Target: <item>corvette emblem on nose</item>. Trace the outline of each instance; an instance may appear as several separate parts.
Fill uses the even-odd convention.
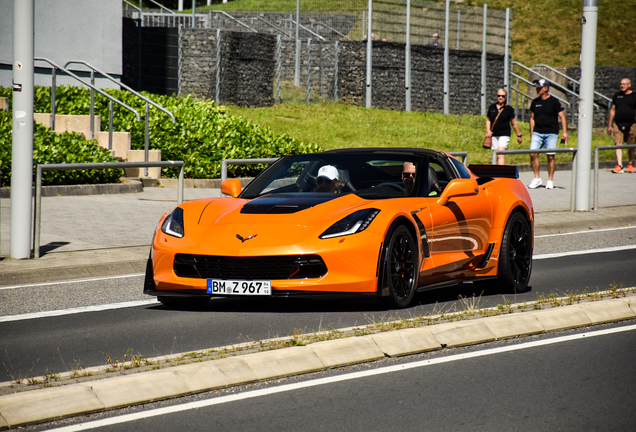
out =
[[[242,243],[248,240],[255,238],[257,235],[258,234],[251,235],[245,238],[238,234],[236,234],[236,236]]]

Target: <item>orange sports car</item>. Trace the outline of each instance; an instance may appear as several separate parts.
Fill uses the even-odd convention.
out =
[[[228,197],[187,201],[162,217],[155,231],[143,291],[169,306],[206,303],[211,296],[367,296],[386,297],[397,307],[408,307],[416,291],[467,281],[489,288],[519,292],[527,288],[532,266],[534,212],[531,199],[514,166],[480,165],[467,167],[447,153],[422,149],[347,149],[284,157],[269,166],[241,191],[239,179],[225,180],[221,189]]]

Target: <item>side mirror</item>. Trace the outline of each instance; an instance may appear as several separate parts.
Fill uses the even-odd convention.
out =
[[[476,179],[455,179],[448,183],[437,202],[438,205],[444,205],[452,198],[456,197],[476,195],[478,192],[478,185]]]
[[[227,195],[237,198],[241,192],[241,184],[239,179],[226,179],[221,185],[221,193]]]

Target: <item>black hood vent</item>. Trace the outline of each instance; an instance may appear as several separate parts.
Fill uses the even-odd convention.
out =
[[[241,213],[248,214],[286,214],[295,213],[304,210],[340,197],[342,195],[331,193],[303,193],[293,194],[287,193],[285,194],[274,194],[255,199],[244,205],[241,210]]]

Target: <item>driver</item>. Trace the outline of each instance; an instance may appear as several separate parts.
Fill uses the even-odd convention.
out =
[[[414,185],[416,169],[415,165],[411,162],[405,162],[403,166],[402,178],[403,184],[408,194],[410,194],[413,189]]]
[[[339,173],[337,169],[333,166],[329,165],[325,165],[320,168],[316,180],[317,186],[314,190],[314,192],[321,192],[334,193],[339,192],[341,186],[339,180]]]

